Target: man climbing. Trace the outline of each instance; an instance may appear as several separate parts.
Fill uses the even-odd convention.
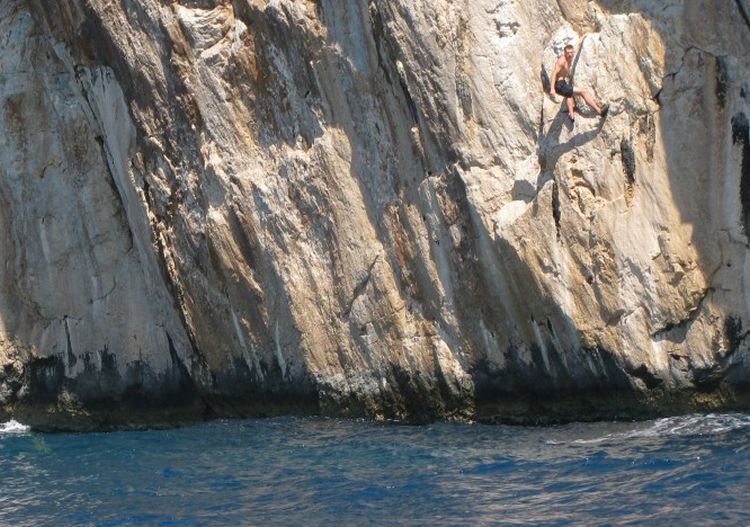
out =
[[[565,46],[563,54],[556,61],[553,73],[551,78],[550,97],[554,98],[555,93],[565,97],[568,109],[570,119],[575,121],[576,111],[574,96],[581,96],[588,105],[599,115],[603,118],[608,114],[609,106],[605,104],[600,107],[591,95],[587,89],[574,87],[570,79],[572,71],[573,61],[578,49],[582,44],[586,36],[584,35],[577,47],[570,45]]]

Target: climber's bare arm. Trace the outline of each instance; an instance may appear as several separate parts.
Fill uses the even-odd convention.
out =
[[[549,96],[554,98],[555,94],[555,85],[557,81],[560,71],[563,65],[564,58],[561,57],[556,60],[551,79]]]
[[[589,35],[588,33],[585,33],[578,42],[578,44],[576,44],[576,56],[580,52],[582,47],[583,47],[583,43]]]

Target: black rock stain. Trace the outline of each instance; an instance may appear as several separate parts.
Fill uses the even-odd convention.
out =
[[[742,207],[742,214],[740,220],[745,229],[746,235],[750,236],[750,139],[749,135],[750,131],[750,124],[745,113],[740,112],[731,119],[733,145],[740,145],[742,149],[740,179],[740,195]]]

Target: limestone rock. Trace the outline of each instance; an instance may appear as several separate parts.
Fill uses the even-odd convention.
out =
[[[750,31],[743,2],[520,0],[205,0],[199,1],[7,0],[0,5],[0,229],[4,264],[0,269],[0,396],[4,411],[38,426],[81,428],[160,423],[212,415],[252,415],[291,411],[418,420],[442,418],[526,421],[591,418],[747,406],[750,262],[748,258]],[[571,123],[562,100],[546,97],[543,85],[557,53],[585,34],[574,68],[574,82],[612,106],[604,121],[578,100],[581,116]]]

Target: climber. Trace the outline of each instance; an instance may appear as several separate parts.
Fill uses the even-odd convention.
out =
[[[568,109],[570,119],[574,122],[576,115],[576,110],[574,96],[581,96],[588,105],[599,115],[603,118],[608,114],[609,107],[606,103],[600,107],[591,95],[587,89],[573,87],[571,80],[573,61],[578,49],[586,38],[585,34],[576,48],[572,45],[565,46],[563,55],[560,56],[555,63],[549,95],[554,100],[555,93],[565,97]]]

